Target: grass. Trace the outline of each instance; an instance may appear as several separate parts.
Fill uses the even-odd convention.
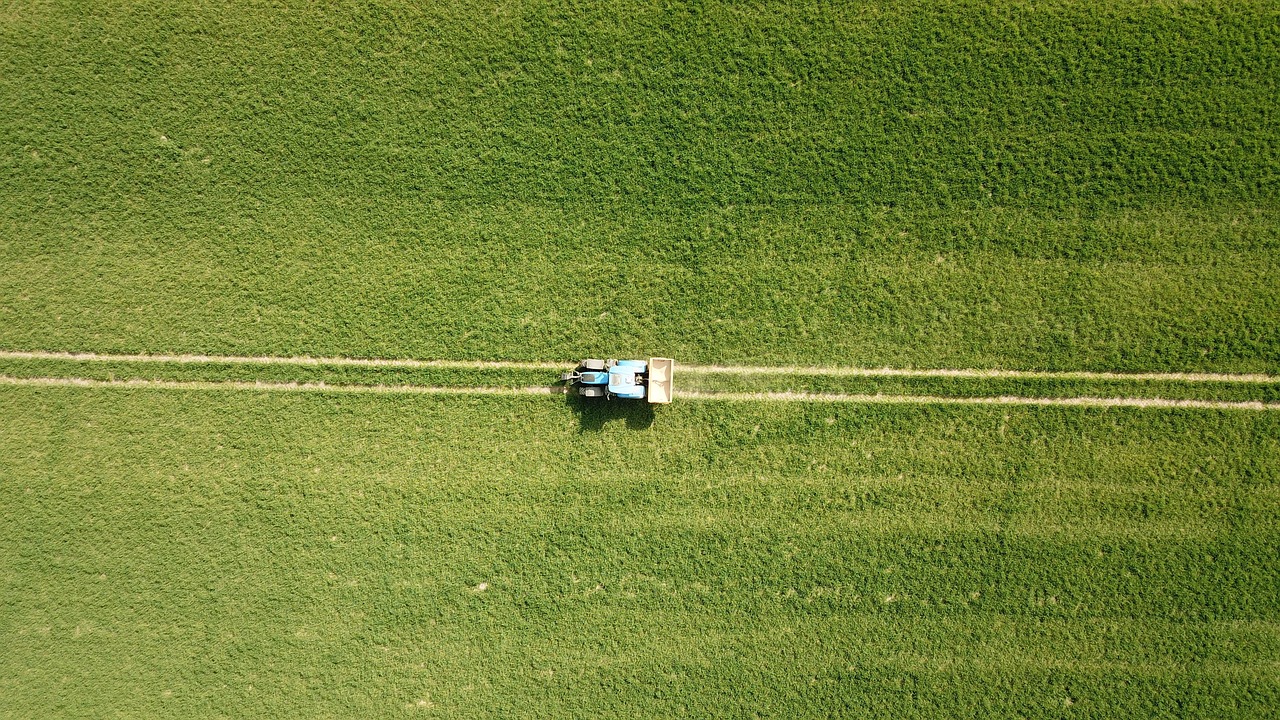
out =
[[[790,716],[940,714],[1267,716],[1280,697],[1272,667],[1280,658],[1276,455],[1280,416],[1248,413],[699,404],[664,407],[649,430],[627,430],[619,418],[590,431],[572,406],[547,398],[408,398],[10,387],[0,394],[5,481],[1,484],[0,625],[8,650],[0,660],[2,714],[225,716],[264,715],[392,716],[421,710],[471,717],[714,714]]]
[[[344,5],[321,12],[309,6],[172,4],[14,5],[0,29],[0,234],[0,347],[41,349],[543,359],[626,352],[665,354],[696,362],[776,362],[1122,370],[1274,370],[1277,366],[1277,199],[1276,68],[1280,22],[1271,3],[1083,3],[885,4],[835,8],[814,4],[599,4],[587,9],[544,3],[462,6]]]
[[[0,7],[0,350],[543,360],[661,355],[692,363],[1280,373],[1280,11],[1269,1],[590,3],[40,2],[21,0]],[[655,408],[538,398],[2,386],[0,398],[0,717],[466,716],[1269,717],[1280,704],[1280,416],[1273,412],[698,402]],[[1276,402],[1276,384],[821,378],[700,377],[701,388],[1034,396],[1131,395]],[[0,374],[368,383],[541,384],[540,372],[2,361]]]

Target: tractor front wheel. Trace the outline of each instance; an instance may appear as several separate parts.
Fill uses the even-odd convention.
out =
[[[586,370],[595,371],[602,371],[606,369],[606,364],[604,360],[596,359],[585,359],[580,363],[580,367]]]

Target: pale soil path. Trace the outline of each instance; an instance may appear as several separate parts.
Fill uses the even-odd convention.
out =
[[[1199,383],[1215,382],[1268,384],[1280,383],[1280,375],[1217,373],[1129,373],[1082,371],[1031,371],[1025,370],[869,368],[842,366],[744,366],[679,364],[679,373],[704,374],[932,378],[1133,381],[1157,381]],[[0,350],[0,360],[53,360],[99,362],[149,362],[156,363],[387,367],[396,368],[563,370],[572,368],[572,361],[554,362],[431,360],[295,356],[236,356],[136,354],[111,354],[33,351]]]
[[[526,362],[512,361],[468,361],[292,356],[218,356],[189,354],[173,355],[151,354],[112,354],[0,350],[0,359],[53,360],[99,362],[138,362],[196,364],[235,364],[258,365],[321,366],[339,367],[344,366],[407,368],[479,369],[554,370],[571,368],[571,363]]]
[[[1226,410],[1251,410],[1255,411],[1280,410],[1280,403],[1265,403],[1257,401],[1223,401],[1157,398],[1112,397],[1066,397],[1042,398],[1018,396],[954,397],[927,395],[766,392],[751,393],[686,391],[678,393],[680,399],[736,401],[826,402],[869,404],[964,405],[1080,406],[1087,407],[1165,408],[1170,409],[1184,408]]]
[[[687,391],[677,394],[680,400],[758,402],[816,402],[865,404],[1066,406],[1112,408],[1142,408],[1271,411],[1280,410],[1280,403],[1240,402],[1113,397],[1038,398],[1014,396],[971,397],[949,397],[925,395],[905,395],[769,392],[753,393]],[[27,378],[0,376],[0,386],[34,386],[141,389],[351,393],[366,394],[473,395],[546,396],[566,394],[565,388],[544,386],[508,387],[457,387],[414,385],[337,385],[322,383],[280,383],[233,381],[112,380],[42,377]]]
[[[16,377],[0,375],[0,385],[25,386],[142,388],[180,390],[241,390],[275,392],[319,392],[373,394],[475,395],[565,395],[565,388],[549,386],[508,387],[470,387],[414,385],[374,385],[330,384],[322,382],[301,382],[213,381],[184,381],[139,379],[109,380],[69,377]]]
[[[1199,383],[1216,382],[1265,384],[1280,383],[1280,375],[1215,373],[1133,373],[1086,371],[1041,371],[982,369],[948,369],[866,368],[843,366],[822,367],[818,366],[686,366],[680,366],[680,372],[713,374],[760,375],[798,375],[864,377],[998,379],[1058,380],[1141,381],[1158,381]]]

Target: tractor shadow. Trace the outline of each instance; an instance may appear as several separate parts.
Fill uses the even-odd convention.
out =
[[[580,422],[580,432],[601,432],[608,422],[621,419],[629,430],[646,430],[654,423],[654,410],[653,405],[643,400],[622,400],[599,398],[585,398],[573,393],[565,393],[565,403],[578,414]]]

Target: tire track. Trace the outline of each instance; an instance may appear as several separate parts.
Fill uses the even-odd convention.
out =
[[[273,365],[300,366],[362,367],[468,369],[560,370],[569,367],[571,363],[504,361],[483,361],[391,359],[336,357],[287,356],[226,356],[191,354],[168,355],[158,354],[110,354],[63,352],[0,350],[0,359],[27,360],[51,360],[91,362],[125,362],[148,363]]]
[[[1117,408],[1194,409],[1243,411],[1280,411],[1280,404],[1251,401],[1242,402],[1115,397],[1036,398],[1019,396],[951,397],[925,395],[909,395],[767,392],[756,393],[685,391],[678,394],[681,400],[749,402],[798,402],[911,405],[974,405],[1055,406]],[[316,383],[288,383],[233,381],[183,381],[134,379],[124,380],[104,380],[84,378],[26,377],[0,376],[0,385],[16,386],[139,389],[382,394],[517,396],[550,396],[567,394],[566,388],[549,386],[501,387],[462,387],[411,385],[351,385]]]
[[[821,402],[867,404],[964,405],[1074,406],[1081,407],[1237,410],[1259,411],[1280,410],[1280,404],[1251,401],[1223,401],[1183,399],[1120,397],[1092,397],[1088,396],[1047,398],[1017,396],[953,397],[929,395],[865,394],[782,392],[762,392],[754,393],[683,391],[678,394],[681,399],[751,402],[755,401],[778,402]]]
[[[227,380],[223,381],[186,381],[139,379],[106,380],[74,377],[17,377],[0,375],[0,385],[50,387],[163,389],[168,390],[219,390],[277,392],[306,392],[441,395],[540,395],[545,396],[566,394],[564,388],[551,386],[495,387],[478,386],[474,387],[414,385],[376,385],[332,384],[321,382],[272,382]]]
[[[1280,383],[1280,376],[1263,374],[1203,373],[1132,373],[1085,371],[1043,371],[980,369],[952,369],[864,368],[848,366],[733,366],[713,365],[697,366],[681,365],[680,372],[687,373],[744,375],[776,375],[890,378],[935,378],[1118,381],[1155,381],[1197,383],[1215,382],[1269,384]]]
[[[1087,371],[1042,371],[986,369],[952,369],[870,368],[846,366],[752,366],[678,364],[679,373],[687,374],[776,375],[889,378],[938,378],[1125,381],[1163,381],[1167,382],[1280,384],[1280,376],[1260,373],[1223,373],[1167,372],[1132,373]],[[467,369],[562,370],[570,368],[574,361],[548,362],[470,360],[434,360],[293,356],[227,356],[192,354],[165,355],[161,354],[111,354],[41,351],[0,350],[0,360],[33,360],[199,364],[222,364],[308,366]]]

